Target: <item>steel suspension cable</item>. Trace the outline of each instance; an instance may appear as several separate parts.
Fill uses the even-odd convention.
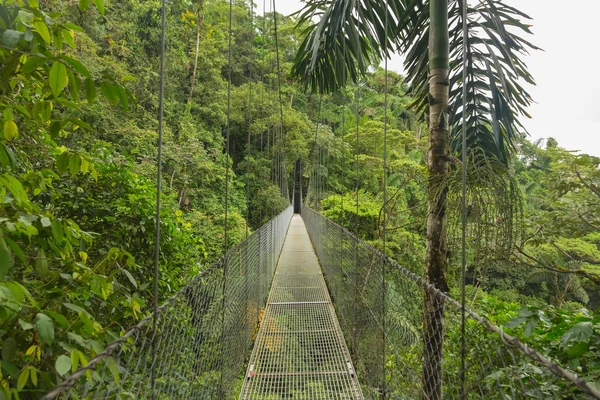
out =
[[[466,118],[467,77],[467,70],[468,56],[467,52],[468,46],[468,0],[463,0],[462,28],[463,32],[463,55],[462,94],[462,149],[462,169],[461,173],[462,185],[461,210],[461,311],[461,372],[460,374],[462,399],[466,396],[465,382],[466,376],[466,313],[465,309],[466,303],[466,272],[467,268],[466,253],[466,231],[467,227],[466,223],[467,213],[466,195],[467,191],[467,165]]]
[[[384,47],[384,81],[384,124],[383,147],[383,229],[382,233],[383,249],[384,256],[386,255],[387,235],[387,168],[387,144],[388,122],[388,99],[389,93],[388,72],[388,43],[386,39]],[[386,385],[386,341],[387,337],[386,312],[387,291],[386,278],[386,261],[385,257],[382,263],[382,295],[383,299],[382,310],[383,315],[382,322],[383,341],[382,358],[382,364],[383,380],[382,385],[383,399],[387,398]],[[384,37],[388,38],[389,8],[389,1],[386,0],[385,6],[386,10],[385,17],[385,32]]]
[[[162,184],[161,180],[163,136],[164,126],[164,98],[165,76],[166,9],[166,0],[162,0],[161,7],[161,31],[160,68],[159,109],[158,123],[159,127],[157,161],[157,175],[155,229],[155,244],[153,300],[153,327],[152,350],[151,390],[151,398],[155,399],[156,374],[157,334],[158,306],[158,288],[159,272],[160,250],[160,238],[161,202]]]
[[[319,147],[318,142],[318,133],[320,126],[321,113],[322,101],[322,95],[320,95],[319,99],[317,115],[317,120],[315,132],[315,151],[313,157],[313,177],[314,181],[313,186],[313,190],[315,193],[315,206],[318,210],[320,205],[319,194],[319,185],[318,172],[319,174],[318,167],[319,167],[318,160],[317,152]]]
[[[227,260],[228,240],[229,182],[229,162],[230,142],[231,120],[231,108],[232,64],[231,66],[232,50],[233,20],[233,0],[229,0],[229,21],[228,44],[228,64],[227,107],[226,147],[225,156],[226,167],[225,192],[225,207],[224,230],[224,249],[223,253],[226,257],[223,261],[222,307],[221,324],[221,364],[220,387],[223,387],[223,368],[225,364],[225,350],[224,346],[225,330],[225,315],[226,301],[225,296],[226,294],[228,258]]]
[[[342,71],[342,89],[341,93],[342,97],[342,117],[341,121],[342,127],[342,157],[341,180],[341,197],[340,201],[342,216],[344,212],[345,177],[345,137],[346,133],[345,126],[345,103],[343,100],[345,96],[343,90],[345,86],[346,82],[346,65],[345,67],[347,52],[346,42],[344,39],[343,44],[343,58],[344,56]]]
[[[285,171],[285,161],[281,148],[284,136],[284,119],[283,104],[281,86],[281,77],[280,58],[278,40],[278,22],[276,8],[276,0],[273,0],[274,33],[276,53],[277,84],[278,90],[279,103],[280,119],[280,130],[278,140],[280,147],[278,151],[278,156],[279,166],[281,177],[282,182],[283,180],[283,175]],[[283,186],[279,186],[281,191],[283,196]],[[281,184],[283,185],[283,181]]]
[[[247,144],[247,149],[248,171],[246,178],[246,221],[245,238],[247,239],[249,235],[250,202],[250,176],[249,172],[252,150],[251,136],[252,124],[252,108],[253,92],[252,88],[253,84],[252,80],[253,76],[254,50],[253,46],[254,34],[254,5],[253,0],[250,0],[250,28],[251,32],[250,45],[250,54],[249,77],[249,88],[248,111],[248,121]]]
[[[266,0],[263,0],[263,26],[262,33],[261,70],[261,117],[264,117],[265,91],[265,69],[266,65],[265,60],[265,52],[266,30]],[[262,176],[262,170],[264,154],[264,132],[261,128],[260,137],[260,164],[261,178]],[[263,207],[260,208],[260,224],[264,223],[263,222]],[[250,0],[252,4],[253,0]]]
[[[355,167],[356,179],[355,183],[356,195],[356,207],[355,226],[355,230],[358,235],[359,229],[359,187],[360,189],[359,181],[359,151],[360,113],[359,106],[360,108],[360,81],[357,81],[356,96],[356,108],[355,112],[356,126],[355,151]]]

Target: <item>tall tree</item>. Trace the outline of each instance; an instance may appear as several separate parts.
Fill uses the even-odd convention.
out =
[[[492,158],[507,166],[521,127],[517,115],[527,115],[526,108],[532,100],[521,84],[522,80],[534,83],[521,58],[523,54],[536,47],[519,36],[532,33],[525,21],[530,17],[500,0],[482,0],[472,7],[465,0],[389,0],[385,3],[374,0],[309,0],[300,15],[300,24],[307,25],[305,38],[299,50],[293,71],[312,91],[332,92],[365,74],[370,66],[396,49],[405,56],[405,68],[416,100],[413,105],[419,112],[428,110],[429,132],[428,168],[429,172],[429,208],[427,226],[427,249],[426,274],[428,282],[444,292],[448,290],[446,275],[448,260],[446,210],[447,176],[453,162],[461,155],[460,140],[463,110],[466,117],[468,155],[475,162],[483,158]],[[442,399],[443,303],[438,297],[428,294],[424,306],[424,342],[423,389],[425,399]],[[466,4],[468,43],[463,42],[463,8]],[[462,98],[463,84],[467,86],[467,98]],[[464,50],[467,62],[463,63]],[[463,81],[464,68],[467,79]]]

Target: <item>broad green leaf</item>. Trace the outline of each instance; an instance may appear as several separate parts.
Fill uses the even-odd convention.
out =
[[[60,327],[64,329],[67,329],[69,325],[67,318],[63,315],[53,311],[47,311],[48,315],[52,318],[53,318],[55,322],[57,322]]]
[[[30,369],[31,368],[27,367],[21,372],[17,380],[17,388],[19,391],[23,389],[27,383],[29,379]]]
[[[105,13],[104,0],[92,0],[96,6],[100,13],[100,14],[104,15]]]
[[[21,319],[19,319],[18,322],[21,327],[24,331],[30,330],[34,328],[34,325]]]
[[[11,239],[7,237],[4,238],[7,244],[13,253],[22,263],[26,264],[27,262],[26,257],[23,251],[19,245],[14,241]]]
[[[37,387],[38,383],[37,369],[34,367],[30,367],[30,377],[32,384],[33,382],[34,387]]]
[[[592,325],[592,321],[587,321],[583,322],[580,322],[576,324],[562,336],[561,342],[561,346],[565,347],[572,343],[584,343],[588,341],[591,337],[593,333]]]
[[[93,103],[97,95],[97,91],[95,82],[91,79],[87,77],[84,81],[84,86],[86,94],[86,99],[87,99],[89,103]]]
[[[65,65],[59,61],[55,61],[51,69],[49,79],[49,83],[53,93],[55,97],[58,97],[68,84],[67,70]]]
[[[70,303],[63,303],[64,306],[69,309],[78,313],[83,312],[85,312],[86,311],[82,308],[74,304]]]
[[[54,340],[54,324],[50,317],[42,313],[38,313],[36,316],[36,320],[35,323],[37,331],[41,341],[46,344],[50,345]]]
[[[125,269],[122,269],[123,273],[124,273],[135,288],[139,287],[138,286],[137,283],[135,279],[129,271]]]
[[[44,277],[47,276],[48,272],[48,263],[45,252],[43,248],[40,248],[37,255],[36,262],[36,270],[40,276],[40,277]]]
[[[77,73],[87,78],[92,78],[92,77],[89,71],[82,63],[75,59],[71,57],[65,56],[61,56],[61,58],[65,60]]]
[[[41,36],[46,43],[50,43],[51,41],[51,35],[47,25],[43,22],[41,21],[37,21],[32,23],[35,31]]]
[[[20,39],[24,37],[24,32],[15,31],[15,30],[8,29],[3,33],[2,37],[2,41],[3,45],[10,48],[15,48],[18,43]]]
[[[71,367],[71,358],[65,355],[60,355],[57,359],[55,363],[55,367],[57,372],[60,376],[64,376],[70,371]]]
[[[86,11],[89,7],[90,3],[90,0],[80,0],[79,3],[79,7],[82,11]]]
[[[16,158],[15,158],[13,153],[5,144],[0,142],[0,163],[5,167],[9,167],[13,169],[15,169],[17,165]]]
[[[51,222],[52,233],[54,238],[59,245],[63,243],[64,239],[64,234],[62,225],[60,221],[59,220],[55,220]]]
[[[4,279],[7,275],[10,268],[12,267],[13,263],[11,252],[5,241],[3,237],[0,236],[0,279]]]
[[[16,124],[13,120],[6,120],[4,124],[3,134],[5,139],[9,141],[15,139],[18,135],[18,128]]]
[[[118,92],[114,85],[108,82],[102,82],[101,85],[101,89],[102,93],[105,97],[111,104],[116,105],[119,103],[119,97]]]
[[[3,344],[2,351],[2,360],[6,362],[11,362],[14,358],[16,354],[17,347],[17,343],[15,339],[11,337],[5,340]]]
[[[74,31],[80,32],[84,32],[84,30],[79,26],[70,22],[68,22],[63,24],[64,27]]]
[[[63,29],[62,32],[62,37],[64,41],[67,45],[73,49],[76,49],[76,45],[74,39],[74,34],[72,30],[68,29]]]
[[[79,353],[81,353],[77,350],[73,350],[70,354],[71,367],[71,371],[74,373],[77,369],[79,364],[79,358],[80,360]]]

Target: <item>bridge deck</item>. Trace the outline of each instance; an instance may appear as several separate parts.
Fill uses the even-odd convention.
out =
[[[301,217],[294,215],[284,245],[267,304],[248,367],[240,399],[264,400],[279,399],[359,399],[363,398],[354,370],[315,252]]]

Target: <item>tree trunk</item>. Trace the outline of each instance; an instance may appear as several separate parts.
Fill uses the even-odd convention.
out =
[[[203,23],[203,19],[204,15],[203,13],[204,3],[205,0],[199,0],[198,6],[197,23],[197,32],[195,54],[195,58],[193,70],[192,75],[190,92],[188,102],[192,99],[195,86],[197,73],[199,54],[199,49],[201,37],[201,31]]]
[[[430,132],[428,158],[429,184],[428,192],[429,200],[427,231],[426,276],[428,282],[444,292],[449,291],[446,280],[447,260],[447,244],[446,205],[447,189],[441,187],[444,177],[448,174],[449,136],[448,111],[449,93],[449,44],[448,21],[448,0],[430,0],[430,29],[429,48],[430,82],[429,126]],[[424,345],[422,382],[424,398],[428,400],[442,400],[443,373],[444,301],[426,289],[424,296],[424,313],[423,336]]]

